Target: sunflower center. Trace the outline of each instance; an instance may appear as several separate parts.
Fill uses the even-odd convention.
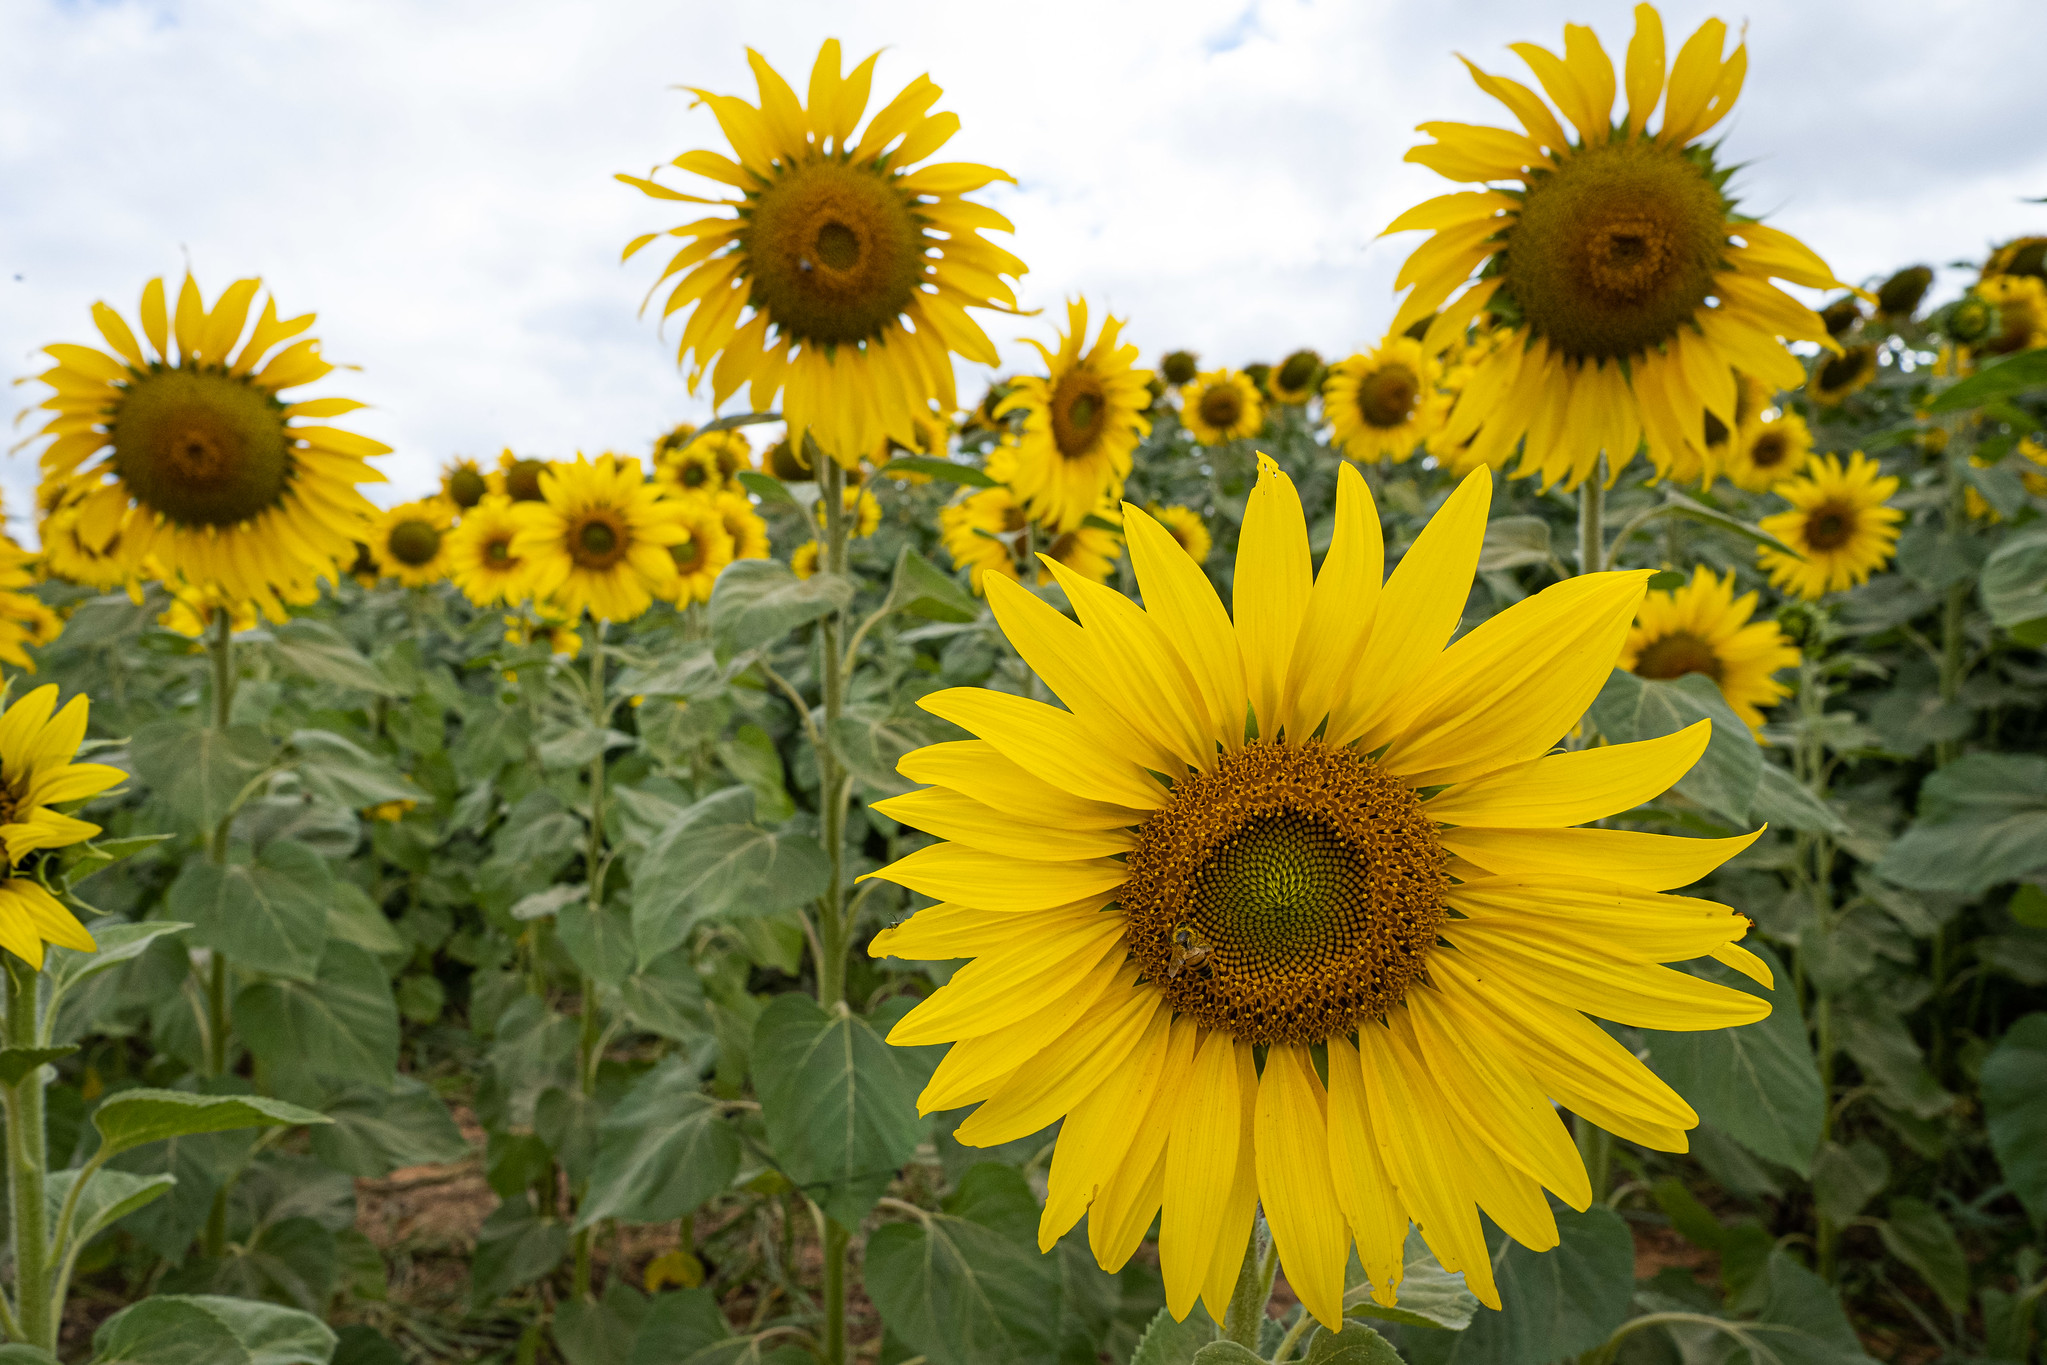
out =
[[[571,557],[579,567],[592,570],[606,570],[624,557],[628,545],[625,530],[613,514],[607,511],[588,512],[572,530],[569,537],[569,549]]]
[[[1419,396],[1419,382],[1413,371],[1406,366],[1396,364],[1387,366],[1365,377],[1358,387],[1358,407],[1363,420],[1369,425],[1379,428],[1398,428],[1409,420]]]
[[[111,423],[115,470],[140,504],[180,525],[225,527],[243,523],[278,503],[290,481],[291,461],[282,407],[266,392],[240,377],[181,368],[157,370],[141,378],[120,398]]]
[[[1099,377],[1087,371],[1075,369],[1062,376],[1055,387],[1050,404],[1054,442],[1061,455],[1071,459],[1083,458],[1093,453],[1094,444],[1107,425],[1108,411],[1105,389]]]
[[[1002,514],[1003,520],[1002,529],[1004,533],[1012,533],[1024,530],[1026,523],[1023,511],[1019,507],[1011,506],[1004,509]]]
[[[1873,358],[1873,352],[1867,347],[1849,347],[1841,355],[1829,357],[1821,366],[1817,376],[1817,387],[1825,393],[1844,389],[1859,379]]]
[[[1750,448],[1749,458],[1751,465],[1760,470],[1775,469],[1786,462],[1790,453],[1790,445],[1783,432],[1775,430],[1765,430],[1756,436]]]
[[[398,523],[389,534],[388,547],[393,557],[409,567],[417,567],[430,563],[439,552],[442,534],[438,528],[424,520],[410,519]]]
[[[709,473],[703,464],[693,460],[684,463],[680,471],[680,483],[684,488],[697,489],[702,487],[709,481]]]
[[[789,171],[753,198],[741,239],[751,283],[751,300],[779,329],[801,341],[828,345],[852,343],[878,336],[910,303],[924,268],[925,238],[910,201],[879,170],[818,160]]]
[[[1198,413],[1202,421],[1211,428],[1225,431],[1234,428],[1241,421],[1244,407],[1242,397],[1234,385],[1218,385],[1203,391],[1198,407]]]
[[[503,568],[514,562],[511,552],[511,537],[507,535],[493,537],[484,544],[484,557],[487,563],[494,567]]]
[[[1826,502],[1815,507],[1808,513],[1804,528],[1804,539],[1810,548],[1822,551],[1832,551],[1840,548],[1852,538],[1856,527],[1855,510],[1846,504],[1837,502]]]
[[[540,480],[547,467],[544,461],[529,459],[516,459],[504,472],[504,483],[507,496],[513,501],[542,501],[543,497]]]
[[[1303,350],[1290,354],[1276,372],[1275,379],[1279,386],[1289,392],[1299,392],[1309,385],[1321,363],[1319,355],[1312,351]]]
[[[448,496],[458,507],[466,510],[478,504],[487,491],[487,482],[478,470],[464,466],[457,469],[448,477]]]
[[[1642,353],[1671,337],[1704,306],[1726,244],[1725,200],[1700,166],[1676,150],[1641,138],[1589,147],[1530,184],[1517,222],[1509,230],[1504,266],[1509,289],[1531,328],[1571,359],[1616,359]]]
[[[670,546],[670,553],[678,573],[688,574],[695,572],[702,562],[704,556],[700,541],[692,534],[686,533],[685,539]]]
[[[1414,793],[1359,755],[1322,745],[1260,744],[1226,755],[1214,770],[1179,783],[1171,801],[1141,826],[1122,895],[1130,951],[1174,1008],[1247,1043],[1318,1042],[1341,1035],[1397,1005],[1420,975],[1443,918],[1444,852]]]
[[[1679,631],[1660,637],[1641,651],[1634,672],[1639,676],[1652,679],[1672,679],[1694,673],[1704,674],[1719,683],[1723,670],[1722,662],[1710,643],[1693,633]]]

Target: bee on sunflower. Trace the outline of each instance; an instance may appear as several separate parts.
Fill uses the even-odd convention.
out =
[[[1068,320],[1056,352],[1030,340],[1047,364],[1047,376],[1018,375],[997,411],[998,418],[1013,412],[1024,414],[1021,432],[1014,438],[1012,471],[1008,480],[1031,516],[1062,532],[1074,529],[1104,500],[1119,498],[1136,445],[1150,430],[1150,371],[1136,367],[1138,347],[1120,343],[1121,320],[1105,317],[1093,346],[1087,345],[1088,307],[1084,299],[1068,303]]]
[[[1180,410],[1182,423],[1200,444],[1212,446],[1256,437],[1264,426],[1264,399],[1248,374],[1224,368],[1203,373],[1182,387]]]
[[[627,621],[642,615],[657,597],[672,598],[676,590],[676,563],[668,550],[686,535],[677,501],[661,498],[656,487],[646,481],[637,463],[603,455],[593,462],[579,455],[573,463],[557,463],[540,476],[541,501],[520,503],[511,510],[518,527],[510,552],[530,565],[527,588],[536,598],[551,599],[572,624],[586,609],[599,621]]]
[[[1773,491],[1793,505],[1791,510],[1763,519],[1758,525],[1803,557],[1797,558],[1766,546],[1757,547],[1758,561],[1774,586],[1810,600],[1860,585],[1892,559],[1903,513],[1886,502],[1899,488],[1899,478],[1881,475],[1881,467],[1858,450],[1845,464],[1834,455],[1812,456],[1801,475],[1776,484]]]
[[[439,497],[398,504],[384,513],[378,520],[368,544],[382,576],[389,577],[410,588],[428,587],[448,576],[450,533],[454,524],[454,507]]]
[[[1591,29],[1567,24],[1563,56],[1531,43],[1513,44],[1577,136],[1526,86],[1466,64],[1478,86],[1516,114],[1524,132],[1439,121],[1419,125],[1437,141],[1408,151],[1406,159],[1483,189],[1433,198],[1399,216],[1385,231],[1429,230],[1435,234],[1402,265],[1395,288],[1412,287],[1388,330],[1397,334],[1435,313],[1423,345],[1440,351],[1484,309],[1502,318],[1516,341],[1491,355],[1460,394],[1445,431],[1451,445],[1473,442],[1470,462],[1498,467],[1525,437],[1518,473],[1572,489],[1592,474],[1603,451],[1615,471],[1644,444],[1659,475],[1691,480],[1705,474],[1703,414],[1711,411],[1731,427],[1737,368],[1784,390],[1803,383],[1803,368],[1779,338],[1834,344],[1818,315],[1777,288],[1775,279],[1813,288],[1845,288],[1820,258],[1791,235],[1738,215],[1714,147],[1699,140],[1732,110],[1746,72],[1745,47],[1722,59],[1726,23],[1709,19],[1683,45],[1666,75],[1663,24],[1653,5],[1641,4],[1625,64],[1626,116],[1615,121],[1616,70]],[[1657,132],[1646,126],[1659,102],[1664,114]]]
[[[1644,598],[1617,665],[1647,679],[1672,679],[1697,672],[1712,679],[1736,714],[1757,733],[1763,725],[1762,707],[1772,706],[1790,694],[1791,688],[1775,679],[1779,671],[1799,665],[1801,653],[1775,621],[1751,621],[1758,601],[1755,591],[1735,598],[1733,575],[1719,576],[1700,564],[1689,583],[1673,591],[1650,591]]]
[[[1325,383],[1324,415],[1330,420],[1333,440],[1347,458],[1364,464],[1387,458],[1396,463],[1409,459],[1441,428],[1452,398],[1441,390],[1443,367],[1409,336],[1390,336],[1373,352],[1351,356],[1332,367]]]

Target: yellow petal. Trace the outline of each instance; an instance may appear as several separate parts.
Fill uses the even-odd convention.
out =
[[[1200,1041],[1184,1084],[1169,1136],[1159,1251],[1168,1308],[1177,1320],[1185,1320],[1210,1272],[1212,1257],[1221,1256],[1235,1262],[1241,1253],[1220,1238],[1236,1173],[1243,1112],[1254,1097],[1238,1093],[1239,1074],[1234,1039],[1216,1029]]]
[[[196,359],[206,319],[206,315],[200,291],[193,277],[188,270],[180,289],[173,321],[173,331],[178,345],[181,363]]]
[[[1610,133],[1613,102],[1616,88],[1614,68],[1593,30],[1585,25],[1565,24],[1566,63],[1587,101],[1585,112],[1591,123],[1582,129],[1588,139],[1605,137]]]
[[[1340,1037],[1328,1040],[1330,1160],[1336,1200],[1354,1236],[1361,1265],[1372,1284],[1374,1300],[1391,1307],[1404,1274],[1404,1244],[1409,1221],[1381,1155],[1355,1047]]]
[[[1163,997],[1153,989],[1141,987],[1120,998],[1115,990],[1108,991],[1075,1027],[1021,1067],[1005,1086],[961,1124],[954,1136],[965,1145],[981,1147],[992,1146],[1034,1133],[1061,1117],[1126,1062],[1163,1004]]]
[[[1516,931],[1492,921],[1446,920],[1441,935],[1473,959],[1475,968],[1524,981],[1529,990],[1556,1003],[1620,1023],[1673,1031],[1692,1031],[1739,1026],[1767,1017],[1771,1007],[1755,996],[1658,965],[1604,960],[1570,943],[1560,943]]]
[[[1430,818],[1444,824],[1521,828],[1573,825],[1617,814],[1661,794],[1694,765],[1706,747],[1712,722],[1704,719],[1680,731],[1655,739],[1546,756],[1520,766],[1456,784],[1427,801],[1423,808]]]
[[[1748,847],[1763,831],[1721,839],[1695,839],[1633,831],[1590,828],[1514,829],[1459,827],[1439,832],[1444,848],[1495,875],[1578,873],[1653,891],[1666,891],[1695,882]]]
[[[1660,16],[1653,5],[1642,3],[1635,7],[1636,30],[1628,48],[1626,63],[1626,89],[1628,101],[1627,129],[1632,134],[1641,133],[1662,97],[1665,73],[1665,44]]]
[[[1281,715],[1286,734],[1301,739],[1313,734],[1348,691],[1372,625],[1384,573],[1382,535],[1377,510],[1364,477],[1352,463],[1339,464],[1334,527],[1331,544],[1310,592],[1286,671]]]
[[[898,771],[911,781],[949,788],[1012,817],[1071,830],[1102,830],[1139,825],[1147,815],[1146,811],[1083,799],[1033,776],[983,740],[943,742],[910,752],[898,763]]]
[[[1111,898],[1107,892],[1053,909],[1023,913],[994,911],[945,902],[917,910],[909,919],[879,931],[870,942],[869,955],[876,958],[890,956],[911,960],[941,960],[979,956],[1034,939],[1050,926],[1060,931],[1091,923]]]
[[[1214,1321],[1223,1323],[1244,1256],[1228,1252],[1231,1247],[1249,1246],[1258,1206],[1255,1127],[1255,1105],[1247,1100],[1257,1092],[1258,1076],[1253,1045],[1238,1041],[1234,1046],[1238,1078],[1237,1092],[1248,1101],[1239,1105],[1239,1133],[1236,1168],[1208,1274],[1200,1294]]]
[[[1552,102],[1577,129],[1583,139],[1604,138],[1608,130],[1597,116],[1594,98],[1582,85],[1573,66],[1547,49],[1531,43],[1515,43],[1508,46],[1528,64]]]
[[[1242,746],[1247,700],[1240,652],[1229,616],[1206,576],[1165,529],[1141,509],[1125,502],[1122,506],[1127,540],[1147,611],[1179,653],[1200,690],[1207,711],[1217,726],[1216,739],[1227,751]]]
[[[1282,1269],[1299,1299],[1324,1327],[1334,1332],[1341,1329],[1344,1271],[1352,1238],[1332,1198],[1325,1095],[1307,1048],[1292,1044],[1271,1045],[1257,1093],[1255,1122],[1258,1186]]]
[[[168,363],[171,359],[166,315],[165,292],[161,277],[151,279],[145,286],[141,298],[139,313],[145,334],[161,360]]]
[[[1104,1170],[1090,1214],[1089,1241],[1100,1266],[1114,1274],[1140,1246],[1163,1200],[1167,1140],[1182,1091],[1179,1083],[1190,1067],[1200,1031],[1191,1017],[1179,1016],[1170,1024],[1162,1087],[1146,1107],[1127,1110],[1125,1124],[1135,1129],[1125,1152],[1111,1169]]]
[[[260,285],[260,279],[249,278],[236,281],[223,291],[207,319],[198,343],[199,358],[203,364],[224,364],[246,325],[248,310]]]
[[[959,793],[943,789],[928,789],[872,803],[869,808],[912,828],[977,849],[1013,857],[1055,861],[1112,856],[1134,848],[1135,838],[1128,830],[1067,830],[1052,822],[1020,821]]]
[[[1553,157],[1569,150],[1570,141],[1550,110],[1534,93],[1518,82],[1485,72],[1459,54],[1478,87],[1502,102],[1522,123],[1530,138],[1548,148]]]
[[[1720,78],[1722,52],[1727,31],[1725,21],[1709,17],[1682,45],[1670,71],[1663,124],[1658,138],[1668,143],[1682,144],[1697,135]]]
[[[103,302],[95,302],[92,311],[95,323],[104,338],[129,365],[138,370],[147,369],[147,361],[130,328],[118,312]]]
[[[956,724],[992,744],[1002,754],[1039,779],[1084,799],[1150,811],[1164,804],[1166,791],[1132,762],[1103,751],[1094,735],[1072,713],[1041,703],[983,688],[953,688],[918,699],[918,706]]]
[[[1291,481],[1269,456],[1258,454],[1258,478],[1246,504],[1237,556],[1233,597],[1236,635],[1245,670],[1248,694],[1261,737],[1269,741],[1277,738],[1286,671],[1311,592],[1311,563],[1304,514]]]
[[[1124,593],[1086,579],[1049,556],[1039,557],[1060,583],[1081,620],[1093,648],[1105,695],[1122,703],[1117,708],[1132,725],[1147,732],[1153,743],[1169,751],[1187,767],[1202,769],[1213,759],[1215,722],[1207,713],[1198,684],[1160,626]]]
[[[991,1096],[1022,1066],[1059,1035],[1072,1026],[1108,991],[1119,989],[1127,991],[1135,984],[1136,972],[1111,956],[1066,986],[1056,986],[1033,1012],[995,1030],[956,1040],[947,1052],[916,1102],[919,1115],[977,1104]]]
[[[1756,954],[1730,941],[1718,946],[1709,954],[1716,960],[1742,973],[1766,988],[1774,991],[1774,975],[1766,961]]]
[[[1045,1253],[1086,1214],[1098,1191],[1123,1161],[1137,1135],[1138,1122],[1167,1091],[1168,1077],[1166,1067],[1171,1020],[1168,1011],[1157,1012],[1125,1065],[1119,1068],[1095,1091],[1075,1106],[1062,1125],[1048,1175],[1048,1191],[1039,1229],[1039,1248]]]
[[[955,901],[990,910],[1036,910],[1071,902],[1119,887],[1129,874],[1124,863],[1107,857],[1059,862],[1032,862],[956,844],[944,843],[921,848],[861,878],[876,877],[942,900]]]

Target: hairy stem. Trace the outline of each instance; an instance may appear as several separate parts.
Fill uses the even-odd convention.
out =
[[[848,626],[846,612],[830,614],[820,623],[823,683],[823,743],[815,745],[822,830],[829,863],[828,887],[819,904],[818,933],[822,951],[817,966],[817,997],[827,1007],[845,1000],[846,957],[852,928],[845,911],[844,831],[848,782],[829,741],[844,706],[847,661],[842,643]],[[819,473],[825,525],[824,562],[827,572],[844,575],[847,564],[847,526],[843,508],[845,473],[836,460],[820,450],[813,458]],[[843,1343],[843,1321],[835,1329]]]
[[[1262,1220],[1255,1222],[1222,1327],[1223,1339],[1235,1342],[1256,1354],[1277,1267],[1277,1257],[1265,1252]]]
[[[590,717],[600,736],[589,769],[589,823],[585,859],[588,913],[594,918],[602,913],[605,870],[603,821],[606,790],[605,746],[601,737],[609,727],[610,705],[606,691],[605,622],[593,620],[589,660]],[[595,979],[585,973],[579,982],[578,1082],[583,1096],[595,1095],[602,1034]],[[592,1291],[592,1263],[595,1227],[578,1230],[573,1239],[573,1292],[579,1297],[589,1297]]]
[[[1603,454],[1597,460],[1594,468],[1580,486],[1578,563],[1580,574],[1594,573],[1605,569],[1603,522],[1606,460]]]
[[[212,951],[207,984],[206,1036],[205,1040],[207,1073],[212,1076],[226,1075],[229,1061],[228,963],[217,948]],[[235,682],[231,613],[225,606],[217,608],[208,645],[212,672],[211,727],[223,735],[229,725]],[[211,834],[207,855],[215,865],[224,865],[227,859],[232,812],[221,819]],[[220,1249],[209,1247],[209,1254],[218,1255]]]
[[[835,1221],[826,1219],[824,1223],[824,1328],[821,1358],[823,1365],[845,1365],[847,1358],[847,1267],[850,1233]]]
[[[6,1092],[8,1181],[19,1339],[54,1354],[57,1346],[57,1327],[51,1281],[46,1199],[47,1156],[44,1106],[45,1068],[36,1066]],[[4,959],[7,979],[6,1034],[8,1046],[33,1048],[37,1039],[37,976],[34,969],[10,954]]]

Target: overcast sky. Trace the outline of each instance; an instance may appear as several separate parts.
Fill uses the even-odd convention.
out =
[[[681,221],[676,211],[610,179],[719,142],[715,123],[676,84],[754,95],[742,48],[754,44],[801,90],[821,39],[838,35],[853,59],[883,47],[871,108],[928,71],[965,127],[942,155],[1006,167],[1020,182],[984,196],[1016,222],[1024,305],[1052,309],[1037,319],[984,318],[1012,364],[1028,362],[1016,335],[1050,336],[1059,300],[1077,291],[1125,316],[1148,359],[1183,345],[1218,363],[1277,358],[1299,344],[1336,356],[1373,343],[1393,313],[1392,275],[1419,237],[1375,238],[1397,211],[1452,186],[1401,159],[1422,119],[1505,122],[1451,54],[1530,80],[1505,43],[1560,45],[1563,21],[1591,22],[1618,59],[1633,25],[1622,0],[1303,3],[1285,0],[776,3],[312,0],[3,0],[0,40],[0,371],[32,375],[46,341],[96,341],[88,306],[103,297],[131,318],[143,281],[193,265],[209,298],[235,277],[262,274],[288,314],[316,308],[328,358],[361,366],[302,393],[342,393],[374,404],[351,421],[396,448],[379,502],[417,494],[452,453],[641,451],[674,421],[704,416],[639,302],[659,267],[650,255],[619,264],[627,239]],[[1664,8],[1671,51],[1709,13],[1748,24],[1749,82],[1725,133],[1743,207],[1804,238],[1850,280],[1874,279],[1905,263],[1980,259],[1987,242],[2046,227],[2047,148],[2046,7],[2037,0],[1803,0],[1741,12],[1682,0]],[[26,452],[0,467],[17,535],[34,474]],[[987,376],[962,366],[962,399],[972,402]]]

